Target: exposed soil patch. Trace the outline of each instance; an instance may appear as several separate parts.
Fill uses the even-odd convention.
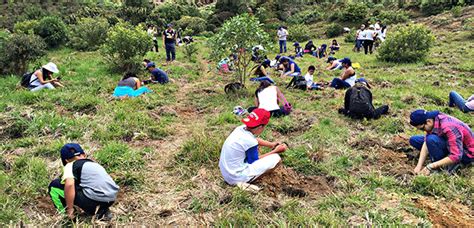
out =
[[[36,206],[39,210],[40,211],[45,213],[46,214],[51,215],[55,215],[57,212],[56,208],[54,207],[50,198],[51,197],[44,196],[36,198],[35,203],[36,201]]]
[[[474,223],[473,211],[464,205],[453,202],[448,202],[444,200],[437,200],[431,197],[421,197],[414,199],[414,201],[417,207],[426,211],[430,220],[435,227],[472,227]]]
[[[272,196],[275,196],[282,193],[291,197],[300,197],[311,196],[324,195],[331,192],[330,184],[326,177],[320,176],[306,176],[298,174],[297,172],[290,168],[279,166],[273,172],[266,175],[261,178],[254,183],[255,184],[263,188],[263,191]]]

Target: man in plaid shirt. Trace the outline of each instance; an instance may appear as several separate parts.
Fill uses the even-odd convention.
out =
[[[418,129],[426,132],[426,136],[422,135],[410,137],[410,144],[417,149],[420,150],[420,154],[417,166],[413,171],[417,174],[428,175],[435,169],[446,167],[449,173],[453,173],[460,164],[468,165],[474,160],[474,132],[470,129],[468,125],[453,117],[436,111],[416,110],[410,114],[410,124]],[[424,163],[429,154],[429,156],[432,163],[423,168]]]

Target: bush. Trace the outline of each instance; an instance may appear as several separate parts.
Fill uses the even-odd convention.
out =
[[[341,25],[337,24],[330,24],[326,29],[326,36],[329,38],[337,37],[338,36],[344,33],[344,29]]]
[[[107,20],[103,18],[81,18],[77,24],[72,26],[72,28],[69,45],[74,48],[78,50],[90,50],[88,51],[96,50],[104,43],[107,37],[107,31],[109,27],[109,24]]]
[[[369,10],[366,4],[364,3],[351,3],[344,7],[340,15],[339,14],[339,18],[341,21],[350,22],[359,22],[364,20],[368,15],[368,10]]]
[[[453,17],[460,17],[462,14],[462,7],[460,6],[456,6],[451,9],[451,14],[452,12]]]
[[[66,42],[67,40],[67,28],[63,21],[60,18],[56,17],[46,17],[42,19],[41,19],[38,25],[35,29],[35,34],[36,34],[43,38],[47,45],[52,48],[57,47]]]
[[[10,73],[14,74],[21,75],[27,71],[28,63],[38,59],[46,54],[45,50],[46,46],[45,42],[39,37],[35,35],[19,34],[13,34],[5,40],[0,47],[0,70],[3,73]]]
[[[356,32],[358,32],[354,29],[351,30],[351,31],[344,36],[344,42],[349,43],[355,43]]]
[[[102,53],[106,59],[110,61],[117,70],[133,72],[137,73],[140,69],[140,63],[143,57],[152,46],[152,40],[148,36],[144,28],[141,26],[132,27],[129,23],[118,23],[108,31],[106,42],[103,46]]]
[[[308,40],[311,38],[309,30],[309,27],[305,25],[294,25],[290,27],[289,28],[289,40],[303,42]]]
[[[35,20],[26,20],[28,21],[19,22],[14,25],[14,31],[15,33],[30,34],[34,34],[35,29],[38,27],[39,23],[39,21]]]
[[[186,33],[186,35],[197,35],[206,30],[207,23],[204,19],[197,17],[184,16],[177,22],[177,26],[181,28],[183,31],[187,31],[191,34]]]
[[[309,24],[317,22],[322,20],[322,15],[319,11],[319,8],[318,10],[310,9],[312,10],[307,10],[301,11],[291,16],[287,19],[288,22],[294,24]]]
[[[197,52],[198,50],[195,43],[189,43],[191,44],[187,44],[184,46],[184,50],[185,54],[189,61],[194,62],[195,62],[194,56]]]
[[[403,11],[383,11],[376,17],[380,20],[385,24],[390,24],[403,23],[408,21],[409,19],[409,17],[407,13]]]
[[[401,26],[396,29],[394,29],[390,36],[388,36],[384,43],[380,46],[377,58],[382,61],[399,62],[414,62],[422,60],[426,57],[434,43],[435,39],[434,37],[428,28],[422,25],[418,24],[412,24],[408,26]]]
[[[150,8],[144,7],[122,7],[118,13],[118,16],[124,20],[134,25],[138,25],[139,24],[147,21],[147,19],[151,12]]]
[[[426,15],[433,15],[441,13],[445,10],[449,9],[460,4],[464,3],[464,0],[443,1],[430,1],[424,0],[420,5],[421,11]]]

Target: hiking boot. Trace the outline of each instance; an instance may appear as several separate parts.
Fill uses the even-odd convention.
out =
[[[101,213],[102,212],[98,212],[96,215],[96,219],[102,221],[111,221],[113,217],[113,216],[109,209],[105,210],[105,211]]]

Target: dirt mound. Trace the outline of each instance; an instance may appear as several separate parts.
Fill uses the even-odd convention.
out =
[[[452,202],[447,202],[444,200],[437,200],[431,197],[422,197],[414,199],[414,201],[417,207],[426,211],[430,220],[435,227],[471,227],[474,223],[473,211],[466,206],[458,203]]]
[[[263,191],[267,193],[272,196],[275,196],[281,193],[293,197],[303,197],[308,196],[323,195],[330,192],[331,190],[330,184],[326,177],[320,176],[307,176],[301,175],[292,169],[287,167],[279,166],[273,172],[268,174],[257,180],[254,184],[262,187]]]

